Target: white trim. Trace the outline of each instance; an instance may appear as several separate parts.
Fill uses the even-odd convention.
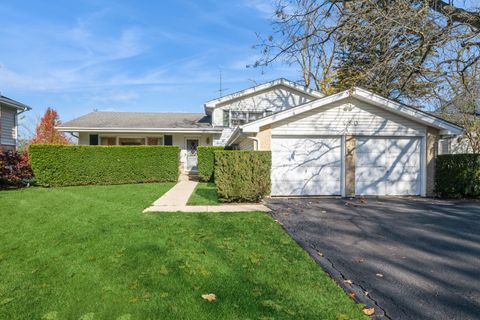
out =
[[[193,134],[210,133],[220,133],[223,129],[207,128],[191,128],[193,129],[185,128],[107,128],[85,127],[65,127],[59,126],[55,128],[62,132],[86,132],[123,133],[127,134],[132,133],[162,133],[166,134],[171,133],[189,133]]]
[[[32,109],[32,108],[28,106],[17,101],[12,100],[3,98],[4,97],[0,97],[0,103],[3,104],[4,104],[10,107],[15,108],[22,111],[27,111]]]
[[[272,115],[244,125],[240,127],[243,132],[250,132],[254,133],[259,132],[260,127],[277,122],[314,109],[351,97],[368,102],[372,104],[411,119],[412,120],[441,130],[441,134],[453,134],[455,135],[463,133],[464,129],[454,124],[434,116],[426,113],[379,96],[366,90],[359,88],[355,88],[335,94],[288,109]]]
[[[276,86],[282,85],[315,98],[320,98],[324,96],[323,94],[318,91],[309,88],[294,82],[281,78],[262,84],[243,90],[234,93],[215,99],[209,101],[204,104],[204,109],[213,109],[217,105],[231,100],[236,99],[255,93],[269,89]]]

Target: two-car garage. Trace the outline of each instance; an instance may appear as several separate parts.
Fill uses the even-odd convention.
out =
[[[354,171],[355,179],[355,195],[421,195],[422,170],[421,161],[421,138],[413,137],[388,138],[370,137],[356,137],[355,142],[354,158],[355,156],[355,168],[346,167],[346,147],[345,137],[341,136],[333,137],[309,137],[273,136],[271,145],[272,157],[272,195],[287,196],[296,196],[319,195],[337,196],[345,195],[345,187],[344,183],[347,170]]]
[[[442,135],[454,135],[462,132],[462,128],[439,118],[381,97],[362,89],[357,88],[316,100],[246,124],[239,128],[228,142],[242,144],[241,141],[253,141],[256,150],[271,150],[272,158],[271,181],[271,196],[344,196],[367,195],[433,195],[436,151],[438,138]]]

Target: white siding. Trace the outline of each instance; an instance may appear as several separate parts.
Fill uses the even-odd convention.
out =
[[[472,149],[470,146],[466,137],[462,135],[458,136],[456,136],[452,138],[440,139],[439,142],[439,154],[456,154],[473,153]]]
[[[272,130],[272,134],[287,134],[291,135],[300,134],[339,135],[347,134],[362,135],[405,136],[421,136],[425,134],[425,126],[393,113],[380,108],[352,98],[350,101],[341,101],[285,120],[276,124]]]
[[[242,150],[254,150],[254,141],[251,139],[244,138],[239,144],[239,149]]]
[[[314,100],[312,97],[287,87],[283,86],[277,86],[270,89],[252,94],[251,95],[228,101],[222,104],[219,104],[217,108],[213,111],[212,120],[214,126],[223,126],[223,110],[263,110],[268,109],[276,112]]]
[[[0,144],[9,145],[16,145],[16,109],[4,106],[0,106],[0,129],[1,127],[0,136]]]

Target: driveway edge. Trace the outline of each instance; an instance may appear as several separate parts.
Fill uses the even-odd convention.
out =
[[[336,269],[333,263],[322,253],[313,248],[310,244],[302,239],[294,238],[287,229],[283,223],[281,223],[277,213],[273,208],[270,213],[273,219],[283,228],[290,238],[294,240],[300,247],[306,251],[309,255],[335,282],[338,285],[343,289],[345,293],[357,303],[365,305],[368,308],[375,308],[375,314],[370,318],[375,319],[391,319],[386,313],[384,309],[378,305],[378,303],[367,294],[365,289],[354,283],[349,283],[352,281],[346,278],[340,271]]]

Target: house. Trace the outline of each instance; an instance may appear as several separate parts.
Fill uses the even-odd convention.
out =
[[[15,150],[17,146],[18,124],[18,115],[26,111],[31,110],[31,108],[26,105],[4,96],[0,94],[0,151]]]
[[[185,172],[196,170],[196,149],[198,145],[227,145],[242,150],[270,150],[272,154],[272,196],[298,196],[413,195],[429,196],[433,194],[435,163],[439,138],[454,136],[464,132],[461,127],[435,116],[384,98],[360,88],[353,89],[327,96],[284,79],[280,79],[206,102],[203,114],[165,113],[129,113],[95,112],[63,124],[58,130],[77,133],[80,144],[124,145],[128,144],[151,145],[178,145],[181,149],[181,161]]]

